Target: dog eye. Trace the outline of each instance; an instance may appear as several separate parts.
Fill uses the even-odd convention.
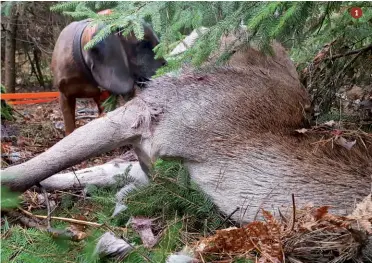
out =
[[[91,47],[91,52],[96,55],[99,55],[100,52],[98,48],[97,47],[93,47],[92,49]]]
[[[143,40],[139,42],[138,45],[141,49],[152,49],[152,46],[150,41]]]

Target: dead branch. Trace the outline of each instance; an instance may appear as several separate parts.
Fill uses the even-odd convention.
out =
[[[295,223],[296,215],[296,208],[294,194],[292,194],[292,208],[293,206],[292,210],[293,208],[292,215],[292,220],[291,231],[293,231]]]
[[[94,227],[101,227],[105,225],[103,224],[93,222],[80,220],[70,218],[58,217],[52,216],[49,218],[53,219],[71,223],[76,224],[86,225]],[[18,208],[20,211],[27,215],[35,218],[46,219],[48,218],[48,216],[38,215],[33,214],[21,208]],[[121,231],[127,231],[127,229],[126,228],[116,227],[114,228]]]
[[[65,239],[78,242],[82,240],[87,237],[87,234],[81,231],[79,231],[71,227],[69,227],[65,229],[55,229],[48,226],[43,226],[40,222],[35,220],[35,218],[33,219],[23,216],[18,212],[14,211],[11,211],[7,213],[12,217],[18,218],[19,221],[25,226],[30,228],[34,228],[44,232],[46,232],[52,235],[53,237],[58,238]],[[23,210],[22,212],[28,212],[22,209]]]
[[[51,228],[51,210],[49,201],[48,194],[45,189],[46,188],[42,187],[39,183],[38,186],[40,188],[44,195],[46,205],[47,209],[47,225],[48,229]]]
[[[325,58],[324,60],[329,60],[329,59],[333,60],[338,58],[352,55],[357,54],[360,52],[362,52],[362,53],[367,51],[372,50],[372,44],[370,45],[360,49],[349,51],[343,54],[339,54]]]

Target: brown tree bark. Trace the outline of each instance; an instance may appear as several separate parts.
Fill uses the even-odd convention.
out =
[[[45,84],[44,80],[40,66],[40,57],[41,53],[39,49],[35,46],[33,49],[34,60],[36,69],[37,77],[39,83],[41,87],[45,90]]]
[[[13,10],[10,15],[9,20],[7,24],[6,30],[5,55],[5,85],[7,93],[15,93],[15,80],[16,76],[15,61],[16,39],[17,28],[18,12],[15,10]]]

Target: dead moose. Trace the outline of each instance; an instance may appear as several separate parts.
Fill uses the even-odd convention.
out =
[[[320,147],[315,152],[311,137],[294,135],[293,130],[303,127],[306,106],[309,102],[308,94],[300,83],[294,66],[281,45],[274,44],[274,57],[266,56],[252,48],[234,54],[227,66],[207,68],[199,72],[185,67],[179,78],[168,75],[150,81],[145,89],[137,92],[135,97],[120,108],[79,128],[45,152],[27,162],[2,170],[2,183],[14,190],[22,191],[65,169],[91,157],[125,145],[133,145],[143,171],[147,173],[153,162],[158,158],[182,160],[194,180],[215,202],[225,214],[230,214],[238,207],[244,208],[231,217],[238,221],[253,220],[259,208],[271,209],[291,205],[291,193],[296,196],[296,206],[311,202],[315,205],[330,205],[333,213],[345,214],[352,210],[355,201],[359,201],[370,193],[372,168],[371,147],[353,147],[350,151],[338,145],[332,147]]]
[[[105,24],[93,25],[89,19],[81,21],[73,22],[63,29],[58,38],[53,53],[51,66],[53,73],[53,79],[54,87],[59,89],[61,93],[60,98],[60,102],[64,120],[66,135],[72,132],[75,128],[75,112],[76,98],[93,98],[97,104],[99,113],[102,113],[101,103],[103,99],[107,98],[98,87],[115,94],[130,96],[134,93],[134,83],[148,80],[153,75],[158,68],[165,64],[165,59],[155,59],[153,49],[160,41],[150,26],[144,23],[144,39],[140,40],[135,37],[133,33],[125,37],[118,31],[111,34],[91,49],[85,50],[84,47],[104,26]]]

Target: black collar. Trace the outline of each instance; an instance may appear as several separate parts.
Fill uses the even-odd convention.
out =
[[[73,59],[77,65],[79,69],[83,72],[88,81],[93,85],[97,87],[98,87],[98,84],[94,78],[92,74],[90,69],[86,63],[84,59],[82,50],[81,41],[83,33],[90,21],[88,20],[84,20],[79,22],[78,23],[73,40],[72,51]]]

